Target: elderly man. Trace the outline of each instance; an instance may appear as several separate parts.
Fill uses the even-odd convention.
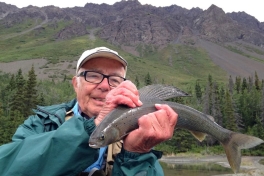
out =
[[[177,118],[177,114],[167,105],[156,105],[157,111],[143,116],[138,120],[139,128],[130,133],[121,143],[117,143],[110,146],[97,149],[90,148],[88,144],[89,137],[95,128],[103,119],[108,113],[120,104],[124,104],[130,107],[142,106],[139,96],[137,88],[132,82],[125,79],[127,68],[127,62],[116,52],[105,47],[100,47],[85,51],[77,62],[76,75],[73,77],[72,82],[76,95],[76,99],[62,104],[43,107],[38,107],[35,111],[35,115],[30,116],[17,130],[12,139],[12,143],[6,144],[0,147],[0,175],[26,175],[30,176],[41,175],[45,176],[74,175],[151,175],[163,175],[163,171],[157,160],[161,157],[161,153],[151,149],[157,144],[172,137]],[[108,168],[113,168],[111,172]]]

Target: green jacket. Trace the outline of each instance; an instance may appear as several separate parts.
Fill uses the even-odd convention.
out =
[[[97,160],[98,153],[98,149],[90,148],[88,144],[89,137],[95,128],[94,119],[86,119],[80,116],[76,115],[66,121],[65,120],[66,113],[72,109],[76,102],[76,100],[72,100],[72,101],[58,105],[48,106],[40,106],[34,111],[36,115],[32,115],[19,126],[12,139],[13,142],[0,146],[0,176],[33,176],[37,175],[42,176],[74,176],[81,172]],[[160,175],[164,175],[158,160],[161,156],[161,153],[154,150],[145,154],[132,153],[122,149],[115,159],[112,175],[145,175],[149,176]]]

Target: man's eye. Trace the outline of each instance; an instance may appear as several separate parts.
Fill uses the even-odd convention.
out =
[[[116,83],[121,83],[121,81],[120,80],[115,78],[111,78],[111,82]]]
[[[94,78],[95,79],[101,77],[99,75],[95,74],[88,74],[87,77],[90,78]]]

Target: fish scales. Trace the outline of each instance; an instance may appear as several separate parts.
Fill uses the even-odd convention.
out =
[[[179,117],[177,122],[176,127],[177,128],[187,129],[191,131],[196,131],[212,135],[212,136],[221,141],[228,137],[229,137],[229,131],[223,128],[214,122],[204,114],[194,109],[187,106],[172,102],[162,101],[156,101],[156,103],[161,104],[167,104],[174,110],[178,113]],[[108,117],[106,121],[102,121],[100,126],[98,127],[98,131],[104,131],[106,140],[109,138],[108,131],[115,127],[117,131],[118,129],[119,136],[115,138],[114,142],[119,140],[133,130],[139,127],[137,122],[140,117],[146,114],[156,111],[155,104],[154,102],[149,102],[143,101],[143,106],[135,108],[120,107],[116,110],[110,113]]]

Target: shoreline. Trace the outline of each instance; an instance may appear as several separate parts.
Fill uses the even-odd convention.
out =
[[[164,156],[159,160],[165,163],[172,164],[188,164],[206,162],[214,163],[220,165],[224,167],[230,168],[230,166],[225,155],[209,155],[205,156]],[[232,174],[214,175],[215,176],[264,176],[264,165],[260,164],[259,161],[264,158],[264,156],[243,156],[242,155],[241,160],[240,172],[236,174]]]

